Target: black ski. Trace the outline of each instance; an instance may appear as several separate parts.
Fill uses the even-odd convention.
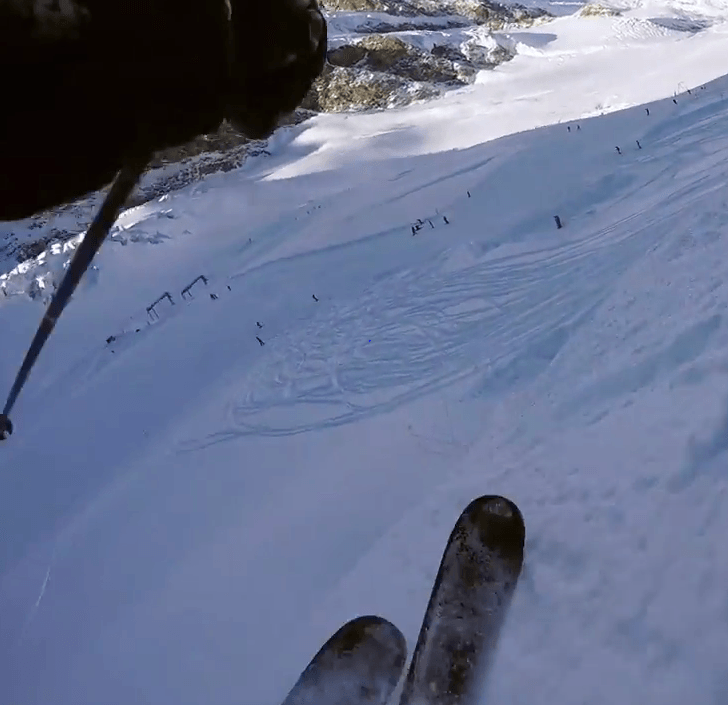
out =
[[[282,705],[386,705],[403,672],[407,654],[406,640],[398,628],[385,619],[375,616],[362,616],[347,622],[324,644],[301,675]]]
[[[525,536],[524,520],[518,507],[511,501],[499,496],[482,496],[470,503],[460,516],[449,538],[433,588],[400,700],[400,705],[475,705],[481,696],[488,668],[494,654],[498,636],[521,571]]]

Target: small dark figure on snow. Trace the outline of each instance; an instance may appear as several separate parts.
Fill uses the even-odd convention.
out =
[[[649,117],[650,113],[649,108],[645,108],[646,112],[646,113]]]
[[[673,103],[677,105],[677,101],[674,97],[673,99]]]
[[[616,146],[615,148],[617,152],[617,153],[621,155],[622,154],[621,150],[619,146]]]
[[[445,224],[449,224],[449,221],[446,216],[443,216],[443,221],[444,219]]]
[[[260,329],[264,326],[259,322],[256,322],[257,327]]]
[[[264,341],[263,341],[257,336],[256,335],[256,339],[259,343],[261,347],[265,345]]]
[[[560,217],[557,215],[555,215],[554,218],[557,228],[557,229],[561,229],[563,226]]]
[[[106,339],[106,343],[109,344],[115,341],[116,340],[115,336],[111,335]]]
[[[642,149],[641,145],[639,141],[640,140],[636,140],[636,143],[638,147],[638,149]]]
[[[210,293],[210,298],[213,300],[217,300],[218,298],[218,296],[216,294],[212,293]]]
[[[431,220],[428,220],[428,222],[431,228],[434,229],[435,226],[433,224]]]
[[[231,289],[230,285],[227,285],[228,292],[229,291],[231,291]]]
[[[411,227],[412,236],[414,236],[416,233],[416,229],[414,225]]]
[[[316,294],[312,295],[314,300],[317,302],[320,300],[314,295]]]
[[[580,131],[581,129],[580,125],[577,125],[577,131]]]
[[[467,191],[467,195],[469,199],[471,196],[470,191]]]
[[[571,126],[567,126],[567,131],[570,132],[571,132]]]

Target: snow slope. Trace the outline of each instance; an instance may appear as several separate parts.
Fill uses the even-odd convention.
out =
[[[67,705],[148,703],[276,705],[326,637],[355,614],[378,613],[396,622],[413,646],[445,540],[459,511],[477,494],[502,492],[518,502],[528,522],[527,559],[484,703],[564,705],[722,703],[728,701],[726,562],[728,429],[727,281],[728,82],[723,67],[725,25],[637,38],[620,29],[623,18],[590,18],[603,34],[577,34],[586,18],[556,19],[548,57],[519,56],[480,84],[433,103],[379,115],[326,116],[276,134],[265,157],[125,213],[50,341],[14,414],[16,433],[0,450],[0,703]],[[69,254],[53,252],[2,280],[10,295],[0,301],[0,388],[7,389],[43,310],[21,293],[40,278],[50,286]],[[209,280],[196,282],[187,301],[180,292],[203,273]]]

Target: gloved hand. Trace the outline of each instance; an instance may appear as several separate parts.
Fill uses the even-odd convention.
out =
[[[232,0],[232,35],[234,39],[231,82],[226,109],[226,116],[236,128],[244,134],[254,138],[264,137],[272,132],[279,118],[298,107],[325,64],[327,31],[326,24],[315,0]]]
[[[144,154],[185,143],[198,135],[215,131],[226,116],[246,136],[259,139],[271,133],[280,117],[298,105],[325,64],[326,25],[315,0],[45,0],[0,0],[0,71],[3,77],[0,113],[0,220],[18,219],[74,199],[109,183],[129,154]]]

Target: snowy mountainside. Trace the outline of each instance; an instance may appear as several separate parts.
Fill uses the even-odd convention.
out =
[[[458,151],[369,161],[365,176],[357,163],[299,177],[273,178],[272,170],[334,138],[337,120],[291,128],[292,141],[239,171],[211,178],[123,218],[128,234],[170,209],[178,218],[159,218],[161,242],[109,243],[100,254],[97,278],[77,294],[18,409],[16,435],[2,448],[0,574],[2,685],[9,700],[30,703],[123,703],[139,692],[154,701],[278,703],[321,641],[352,614],[380,613],[396,621],[413,644],[444,539],[457,513],[475,493],[502,492],[516,499],[528,518],[528,564],[501,646],[488,698],[500,703],[561,703],[717,702],[725,695],[722,537],[728,527],[724,472],[726,380],[725,271],[726,81],[722,79],[692,93],[609,115],[515,135]],[[0,308],[6,340],[0,369],[7,382],[37,320],[39,305],[12,298]],[[167,289],[173,295],[148,322],[145,307]],[[209,277],[183,302],[178,292],[202,272]]]
[[[633,46],[652,51],[674,43],[684,52],[684,40],[719,31],[727,12],[723,2],[678,2],[660,3],[630,2],[590,4],[562,2],[508,5],[478,1],[441,3],[365,1],[327,3],[330,45],[327,68],[293,119],[298,122],[317,112],[376,111],[433,99],[473,83],[498,82],[503,63],[541,62],[546,76],[552,72],[554,62],[581,62],[585,55]],[[206,174],[237,167],[251,155],[265,153],[265,143],[249,142],[224,126],[218,134],[206,136],[180,148],[158,154],[133,202],[140,203],[204,178]],[[63,243],[86,228],[100,199],[96,193],[77,203],[15,223],[0,224],[0,271],[5,271],[43,251],[51,243]],[[646,75],[641,84],[641,101],[663,97],[686,87],[684,76],[654,91],[654,77]],[[648,73],[662,64],[655,57],[641,56],[632,63]],[[706,65],[697,82],[708,81],[720,73]],[[584,115],[578,108],[563,117],[573,119]],[[531,111],[524,111],[525,126],[518,129],[529,129]],[[510,76],[511,66],[502,74]],[[669,70],[661,76],[673,76]]]
[[[275,134],[263,152],[229,173],[215,175],[124,213],[58,326],[16,408],[14,436],[0,448],[0,701],[27,705],[150,702],[277,705],[324,639],[355,614],[379,613],[400,626],[412,648],[445,540],[461,509],[479,493],[502,493],[516,500],[527,520],[527,559],[484,702],[521,705],[710,704],[726,702],[726,458],[728,439],[727,275],[728,77],[717,78],[725,51],[725,25],[677,35],[616,34],[625,17],[558,19],[546,56],[521,54],[474,85],[431,103],[366,115],[323,115]],[[41,281],[51,289],[70,254],[53,250],[4,276],[0,310],[0,387],[6,390],[44,310],[26,294]]]

